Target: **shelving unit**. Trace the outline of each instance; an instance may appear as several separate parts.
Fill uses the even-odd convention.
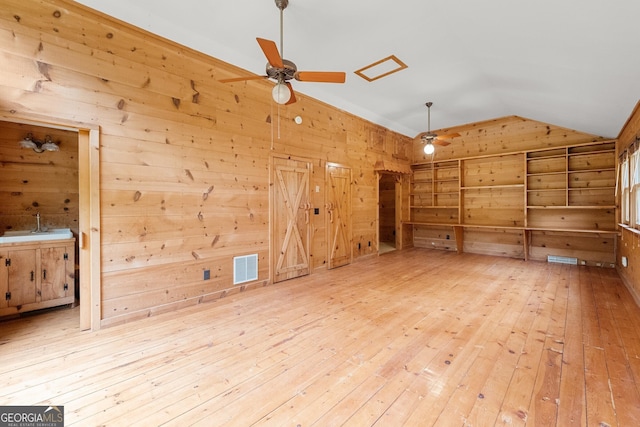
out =
[[[497,155],[492,155],[415,165],[410,200],[411,220],[404,222],[413,228],[414,244],[418,246],[470,252],[490,253],[527,259],[545,259],[548,252],[579,257],[602,258],[603,264],[614,260],[616,228],[615,183],[615,140]]]
[[[460,190],[459,179],[459,161],[448,161],[446,162],[437,162],[414,168],[413,180],[410,195],[410,207],[413,222],[441,224],[457,224],[459,220],[459,194]]]
[[[615,142],[609,142],[533,152],[527,153],[527,206],[526,227],[532,229],[543,229],[591,232],[616,232],[615,209]]]

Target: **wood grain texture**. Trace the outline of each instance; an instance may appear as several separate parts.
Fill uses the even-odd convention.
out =
[[[640,312],[614,269],[527,262],[516,259],[410,248],[300,278],[137,321],[134,325],[117,325],[95,332],[79,332],[76,308],[2,322],[1,340],[4,358],[0,371],[0,405],[56,404],[65,406],[66,425],[291,425],[424,426],[459,425],[630,426],[640,421],[637,353],[640,348],[640,335],[634,326],[640,319]]]
[[[100,189],[101,259],[102,325],[111,325],[241,291],[232,285],[232,257],[256,252],[259,257],[259,280],[241,289],[263,286],[270,279],[269,254],[270,155],[305,157],[316,172],[310,178],[311,191],[310,208],[320,208],[320,215],[310,217],[310,272],[326,267],[329,241],[324,205],[327,191],[323,172],[328,161],[353,168],[352,248],[354,258],[377,255],[377,178],[374,168],[376,161],[399,162],[408,167],[412,140],[298,93],[296,104],[281,108],[271,102],[269,81],[219,83],[220,79],[245,75],[246,71],[131,26],[68,0],[47,0],[36,3],[7,0],[0,19],[0,95],[6,116],[29,114],[97,125],[100,129]],[[7,199],[21,184],[10,184],[0,194],[2,203],[12,212],[28,209],[26,197]],[[36,183],[51,193],[59,191],[63,174],[78,183],[78,175],[58,173]],[[25,166],[20,169],[5,167],[4,181],[8,185],[34,169]],[[213,273],[210,281],[202,280],[205,268]],[[47,217],[57,221],[67,218],[50,212]],[[292,121],[299,115],[305,118],[301,126]],[[376,152],[369,151],[374,136]],[[63,204],[57,201],[53,208],[62,210]]]

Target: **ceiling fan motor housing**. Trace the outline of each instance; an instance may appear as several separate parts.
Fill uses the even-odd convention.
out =
[[[275,0],[275,3],[277,7],[281,10],[285,9],[288,5],[288,0]]]
[[[266,73],[268,77],[273,79],[277,81],[288,81],[294,78],[297,71],[297,66],[291,61],[283,59],[284,68],[273,67],[270,63],[266,63]]]

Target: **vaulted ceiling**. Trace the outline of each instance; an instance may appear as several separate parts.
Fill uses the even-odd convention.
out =
[[[346,84],[313,83],[293,81],[294,90],[409,136],[427,130],[426,101],[432,101],[431,124],[433,129],[447,128],[508,115],[516,115],[606,137],[616,137],[640,97],[640,0],[536,0],[291,0],[284,12],[284,57],[294,61],[302,71],[346,71]],[[248,74],[264,74],[266,61],[255,37],[273,40],[279,45],[280,13],[273,0],[129,0],[125,1],[77,0],[84,4],[139,27],[245,69]],[[372,82],[364,79],[353,72],[393,55],[408,67]]]

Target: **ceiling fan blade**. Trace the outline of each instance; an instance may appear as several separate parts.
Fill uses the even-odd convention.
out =
[[[444,141],[439,139],[435,139],[431,142],[435,145],[443,146],[447,146],[451,144],[450,142]]]
[[[289,105],[295,103],[296,101],[295,93],[292,86],[289,82],[285,82],[286,86],[289,88],[291,95],[289,101],[284,105]]]
[[[346,73],[342,72],[329,72],[307,71],[300,71],[295,73],[295,78],[300,81],[311,82],[341,83],[344,83],[346,80]]]
[[[241,81],[254,80],[268,78],[268,76],[264,75],[262,76],[250,76],[233,78],[225,79],[218,80],[219,82],[224,83],[236,82]]]
[[[256,38],[260,46],[268,61],[273,67],[280,68],[284,68],[283,61],[277,47],[276,43],[270,40],[260,38]]]
[[[458,137],[462,136],[458,133],[453,133],[449,134],[445,134],[441,135],[439,134],[436,136],[440,139],[449,139]]]

